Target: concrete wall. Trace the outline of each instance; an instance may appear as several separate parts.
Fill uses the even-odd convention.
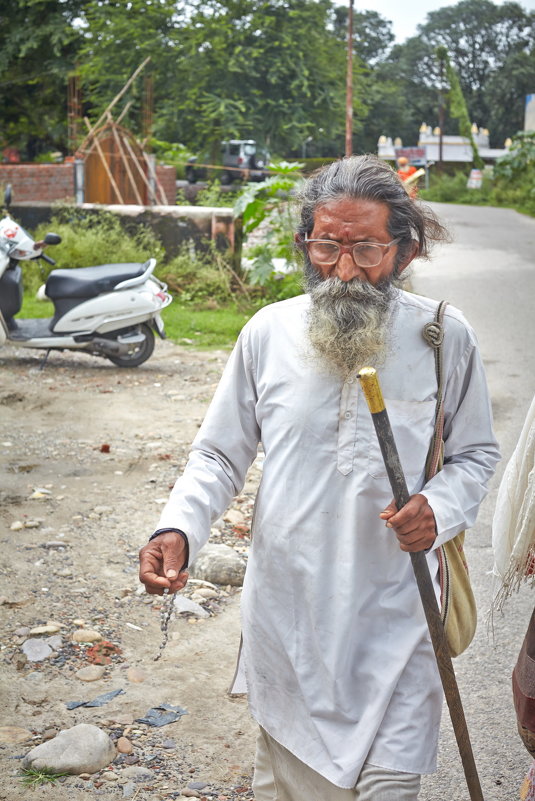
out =
[[[241,220],[234,220],[232,209],[224,207],[182,206],[155,206],[151,207],[139,206],[83,204],[76,207],[86,210],[88,214],[98,215],[99,211],[106,210],[118,215],[126,230],[141,225],[150,227],[164,246],[168,257],[173,257],[184,243],[191,242],[196,249],[206,249],[210,240],[214,240],[219,250],[225,251],[230,248],[234,254],[235,265],[239,267],[241,258],[242,234]],[[54,206],[50,203],[14,202],[10,208],[10,215],[24,227],[32,230],[38,225],[50,221],[54,212]],[[109,260],[113,260],[112,253]]]

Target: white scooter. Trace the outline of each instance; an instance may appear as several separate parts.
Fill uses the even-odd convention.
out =
[[[152,275],[157,261],[153,258],[143,263],[113,263],[83,268],[53,270],[38,295],[53,302],[55,314],[51,319],[19,319],[14,317],[21,310],[23,295],[22,271],[19,261],[40,258],[55,266],[55,261],[43,253],[44,247],[61,243],[59,235],[48,233],[42,241],[36,242],[23,228],[7,216],[0,220],[0,346],[7,342],[20,347],[45,349],[47,353],[44,362],[51,350],[76,350],[107,358],[119,367],[136,367],[146,361],[154,351],[154,330],[161,338],[165,338],[164,326],[159,312],[172,302],[172,298],[167,292],[167,286]],[[11,188],[7,187],[4,200],[7,208],[11,201]]]

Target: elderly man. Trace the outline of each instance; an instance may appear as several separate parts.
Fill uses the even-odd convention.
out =
[[[198,435],[183,476],[177,481],[155,534],[141,552],[141,580],[152,594],[185,586],[185,566],[208,539],[211,524],[241,489],[260,442],[265,454],[263,476],[256,501],[251,549],[242,596],[243,647],[241,653],[252,715],[260,725],[254,787],[257,801],[413,801],[418,795],[421,774],[434,771],[442,700],[440,682],[408,551],[427,550],[432,575],[437,579],[436,547],[473,523],[498,456],[484,374],[474,334],[459,311],[448,306],[445,321],[445,469],[425,484],[424,467],[434,424],[436,385],[433,349],[422,339],[422,327],[433,319],[437,302],[401,291],[398,278],[416,256],[427,257],[431,241],[445,239],[445,232],[431,212],[410,199],[394,171],[373,156],[347,158],[323,168],[305,183],[296,242],[304,255],[307,294],[264,308],[244,327]],[[402,510],[396,512],[370,415],[356,379],[359,367],[376,365],[412,498]]]

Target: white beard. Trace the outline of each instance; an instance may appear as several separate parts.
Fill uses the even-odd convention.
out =
[[[389,323],[396,294],[395,279],[390,277],[377,286],[356,278],[346,283],[336,277],[324,279],[312,265],[306,264],[304,269],[306,290],[310,293],[312,303],[308,313],[307,326],[308,340],[320,362],[329,372],[345,379],[365,366],[379,366],[384,363],[389,343]]]

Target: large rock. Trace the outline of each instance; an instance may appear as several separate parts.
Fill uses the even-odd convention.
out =
[[[89,724],[79,724],[69,729],[61,730],[56,737],[37,746],[28,752],[22,761],[22,768],[39,770],[46,768],[54,772],[78,775],[82,773],[94,773],[108,766],[114,759],[116,755],[115,745],[108,735],[96,726]]]
[[[247,562],[229,546],[222,544],[208,544],[202,549],[194,562],[188,569],[192,578],[199,579],[213,583],[223,585],[242,586]]]

